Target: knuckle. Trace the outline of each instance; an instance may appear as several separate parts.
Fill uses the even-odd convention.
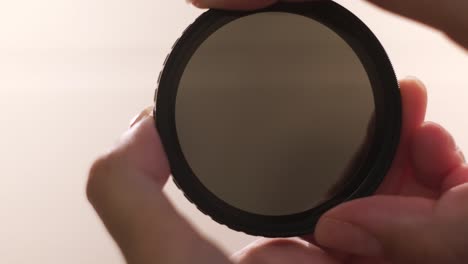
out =
[[[265,264],[272,263],[269,261],[274,261],[268,256],[267,256],[261,252],[255,251],[251,251],[253,252],[248,252],[243,255],[243,256],[239,258],[239,263],[244,264]]]
[[[89,170],[87,183],[86,186],[86,193],[88,200],[92,203],[97,194],[101,193],[103,188],[105,187],[105,182],[112,172],[113,165],[115,157],[111,154],[107,154],[99,157],[93,162]]]
[[[272,258],[274,252],[281,248],[282,242],[278,240],[262,240],[264,241],[259,241],[255,243],[255,245],[250,248],[245,252],[237,258],[240,264],[262,264],[271,263],[276,260]]]
[[[241,264],[262,264],[282,262],[283,261],[276,257],[276,252],[283,252],[288,255],[291,253],[300,251],[303,246],[306,242],[301,242],[291,239],[269,239],[260,242],[237,258]]]

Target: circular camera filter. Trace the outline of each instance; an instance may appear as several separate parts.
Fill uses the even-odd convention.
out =
[[[218,222],[245,233],[270,237],[288,237],[312,233],[320,216],[328,210],[344,202],[373,194],[384,178],[393,160],[399,140],[401,123],[401,103],[398,83],[390,62],[382,46],[366,25],[346,9],[331,1],[314,1],[302,3],[281,3],[259,10],[245,12],[235,11],[209,10],[200,16],[183,34],[174,46],[164,65],[156,95],[155,121],[168,157],[175,182],[188,198],[202,211]]]

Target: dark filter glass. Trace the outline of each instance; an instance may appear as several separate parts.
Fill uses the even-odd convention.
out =
[[[182,151],[193,172],[203,185],[216,196],[232,206],[251,213],[273,216],[295,214],[311,209],[335,195],[356,172],[367,153],[367,147],[373,132],[374,97],[368,76],[359,58],[348,44],[332,30],[320,23],[304,16],[280,12],[266,12],[240,18],[222,27],[205,40],[191,58],[179,83],[176,101],[176,122],[177,134]]]

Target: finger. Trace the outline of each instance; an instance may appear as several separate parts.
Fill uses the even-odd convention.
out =
[[[185,0],[190,3],[191,3],[195,6],[201,8],[210,8],[232,10],[253,10],[266,7],[271,5],[277,2],[296,2],[317,1],[321,0]],[[322,1],[328,1],[324,0]]]
[[[411,145],[411,154],[412,166],[414,170],[414,174],[418,181],[428,187],[439,190],[445,178],[451,174],[455,170],[462,166],[464,161],[452,136],[442,127],[434,123],[427,123],[416,130]]]
[[[350,260],[351,261],[346,262],[346,264],[395,264],[387,260],[383,260],[382,258],[366,257],[355,257]]]
[[[466,16],[466,12],[468,9],[468,1],[464,0],[447,0],[443,1],[435,0],[414,0],[410,1],[404,0],[395,0],[391,1],[385,0],[367,0],[387,10],[429,25],[444,32],[455,41],[468,49],[468,27],[468,16]]]
[[[379,194],[394,194],[400,192],[402,185],[402,178],[408,173],[407,171],[410,166],[409,160],[409,151],[410,141],[414,133],[422,124],[425,118],[427,103],[427,92],[425,87],[422,82],[414,78],[408,78],[400,81],[400,91],[402,99],[402,126],[400,142],[394,161],[391,168],[384,181],[376,192]],[[306,241],[314,241],[307,237]]]
[[[410,141],[416,130],[421,126],[424,121],[427,107],[427,92],[423,83],[415,78],[408,78],[400,81],[400,91],[402,99],[402,125],[400,141],[397,152],[391,167],[384,181],[377,192],[380,194],[393,194],[399,190],[402,176],[408,174],[409,163]]]
[[[426,113],[427,105],[427,91],[425,86],[420,80],[413,77],[408,77],[400,82],[400,91],[402,99],[402,134],[401,136],[403,141],[409,141],[413,134],[416,129],[421,126],[424,121]]]
[[[466,33],[468,30],[468,18],[465,14],[465,10],[468,10],[468,2],[464,0],[458,0],[440,1],[432,0],[428,1],[424,0],[410,1],[400,0],[396,1],[380,0],[367,0],[387,10],[426,24],[442,31],[459,44],[468,49],[468,36]],[[223,9],[250,10],[266,7],[278,1],[276,0],[186,0],[201,8],[216,8]],[[285,2],[302,2],[296,0]]]
[[[328,255],[322,250],[315,246],[308,244],[307,242],[294,239],[270,239],[268,240],[263,240],[256,242],[241,253],[235,257],[236,263],[243,264],[256,264],[260,263],[271,264],[282,264],[287,263],[308,264],[312,263],[321,264],[338,264],[339,261]]]
[[[89,199],[110,233],[116,241],[129,263],[190,263],[195,259],[209,263],[227,263],[227,260],[220,251],[203,240],[173,208],[162,192],[162,188],[168,178],[170,172],[168,163],[152,118],[146,117],[128,131],[112,151],[98,159],[91,168],[87,189]]]
[[[468,183],[468,167],[467,165],[463,165],[454,170],[446,177],[445,178],[442,183],[441,188],[442,193],[445,193],[450,190],[461,185]]]
[[[350,202],[334,208],[322,217],[317,225],[315,236],[317,241],[320,245],[359,256],[370,257],[381,257],[389,260],[393,263],[456,263],[451,261],[450,248],[444,245],[438,230],[439,226],[434,217],[434,200],[393,196],[376,196]]]
[[[465,175],[464,180],[465,184],[459,184],[455,187],[448,189],[436,204],[433,212],[440,223],[439,225],[441,229],[441,240],[445,241],[444,246],[451,249],[454,255],[458,257],[458,261],[452,263],[467,263],[468,259],[468,252],[465,247],[468,243],[468,208],[466,205],[468,202],[468,177],[468,171],[466,167],[457,171],[458,177]]]
[[[202,8],[230,9],[237,10],[251,10],[266,7],[278,1],[276,0],[187,0],[197,7]]]

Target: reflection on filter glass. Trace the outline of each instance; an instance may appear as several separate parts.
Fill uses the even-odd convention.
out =
[[[194,173],[211,192],[232,206],[249,212],[266,215],[283,215],[303,212],[316,206],[338,188],[352,175],[365,154],[368,131],[372,131],[373,127],[369,125],[374,108],[373,94],[367,74],[356,54],[343,40],[330,29],[311,19],[297,15],[273,12],[248,16],[237,20],[223,27],[206,40],[190,60],[180,82],[176,103],[176,122],[178,137],[184,154]]]

